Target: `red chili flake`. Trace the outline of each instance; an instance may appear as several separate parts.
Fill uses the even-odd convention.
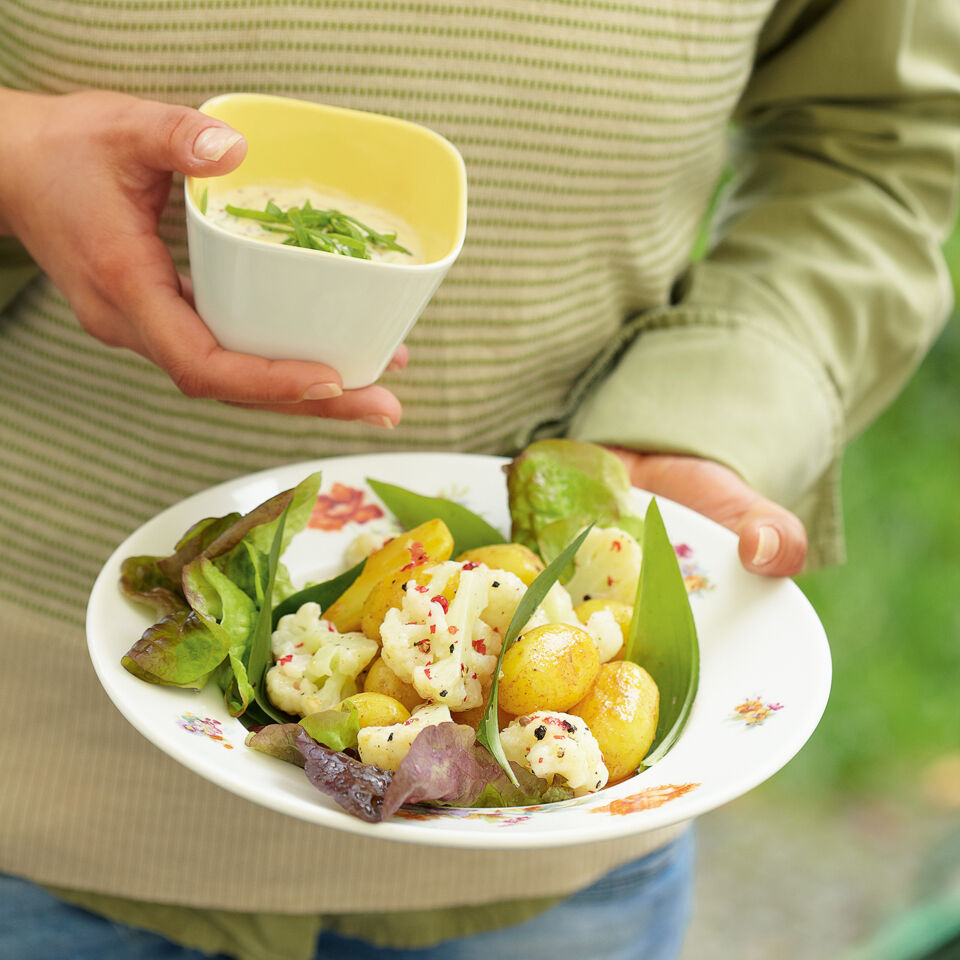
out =
[[[277,661],[278,664],[286,664],[291,662],[293,658],[293,654],[289,654],[282,657],[280,657]]]
[[[619,553],[622,549],[622,545],[620,541],[615,540],[611,544],[610,549]]]
[[[428,562],[429,557],[422,543],[418,542],[414,542],[407,547],[411,557],[411,562],[402,568],[404,571]]]
[[[294,690],[295,689],[299,691],[301,688],[301,684],[299,680],[298,680],[293,683]]]
[[[607,582],[608,586],[612,586],[614,582],[614,580],[611,575],[610,577],[608,574],[607,578]]]
[[[331,622],[327,621],[327,628],[328,632],[336,632],[336,628],[334,624]]]
[[[422,585],[417,585],[415,589],[420,593],[425,593],[429,592],[429,587]]]
[[[458,628],[455,626],[451,625],[447,627],[449,634],[455,634],[458,632]]]
[[[471,570],[477,568],[480,564],[474,561],[470,561],[463,564],[462,570]]]
[[[431,648],[430,641],[426,639],[423,639],[415,644],[422,652],[426,653],[430,652]]]
[[[425,667],[424,670],[424,674],[426,678],[431,679],[432,679],[429,669],[429,667]]]
[[[480,639],[476,639],[472,641],[472,646],[474,650],[478,653],[482,655],[486,655],[486,647],[485,642],[482,638]]]
[[[295,648],[299,648],[303,647],[303,643],[301,642],[300,642],[295,645]]]
[[[477,678],[477,674],[475,673],[473,673],[470,678],[476,680]]]
[[[446,597],[442,595],[438,595],[431,598],[431,603],[438,603],[441,607],[445,614],[449,612],[449,605]]]
[[[436,624],[430,624],[429,628],[431,634],[435,634],[436,632]]]

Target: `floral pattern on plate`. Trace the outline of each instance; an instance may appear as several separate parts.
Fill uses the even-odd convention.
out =
[[[735,707],[731,719],[735,721],[742,722],[749,728],[761,726],[770,716],[783,709],[784,705],[779,703],[764,703],[762,697],[757,697],[746,700]]]
[[[233,749],[233,745],[227,742],[220,720],[199,716],[190,712],[184,712],[175,718],[175,721],[180,728],[191,734],[202,736],[219,743],[227,749]]]
[[[358,488],[335,482],[327,494],[320,494],[307,525],[311,528],[326,531],[341,531],[348,523],[363,524],[384,516],[384,511],[378,505],[366,501],[366,492]]]

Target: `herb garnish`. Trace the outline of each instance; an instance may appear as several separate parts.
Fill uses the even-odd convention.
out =
[[[289,208],[285,211],[270,200],[262,210],[246,209],[227,204],[224,210],[232,216],[259,221],[267,231],[287,234],[284,244],[362,259],[371,259],[369,249],[385,249],[411,255],[411,251],[397,243],[395,232],[379,232],[351,216],[334,209],[316,210],[307,199],[302,206]]]

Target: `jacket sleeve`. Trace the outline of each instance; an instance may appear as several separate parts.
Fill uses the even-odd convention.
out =
[[[20,243],[11,237],[0,237],[0,313],[4,309],[39,270]]]
[[[924,356],[951,311],[952,293],[940,246],[955,221],[960,130],[960,2],[945,0],[788,0],[776,6],[760,38],[754,71],[735,115],[731,162],[736,180],[721,205],[713,247],[678,282],[673,303],[637,317],[623,329],[623,349],[613,370],[586,390],[568,429],[573,437],[641,449],[695,454],[725,463],[763,494],[795,510],[808,527],[811,566],[842,559],[838,482],[842,447],[890,403]]]

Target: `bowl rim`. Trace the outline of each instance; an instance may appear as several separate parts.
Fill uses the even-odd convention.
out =
[[[241,100],[292,101],[321,112],[366,116],[373,121],[398,126],[415,128],[437,142],[450,156],[456,166],[460,180],[457,241],[444,257],[417,264],[362,259],[322,251],[278,244],[268,244],[259,239],[235,233],[215,223],[194,204],[191,192],[192,183],[216,178],[207,178],[188,175],[184,177],[184,191],[187,216],[215,235],[227,237],[245,244],[254,244],[257,248],[270,247],[282,248],[289,254],[312,258],[316,253],[343,262],[364,265],[361,269],[375,268],[405,271],[430,272],[437,268],[449,266],[458,258],[464,244],[468,219],[466,166],[462,155],[456,146],[440,133],[422,124],[383,113],[339,106],[291,96],[237,91],[215,95],[203,102],[197,109],[203,113],[207,107],[231,100]]]

